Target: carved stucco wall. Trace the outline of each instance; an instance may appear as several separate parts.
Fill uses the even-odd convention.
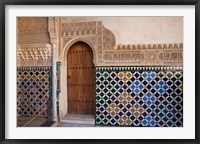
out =
[[[18,44],[17,47],[17,66],[51,66],[52,64],[52,58],[51,53],[52,53],[51,49],[51,45],[46,43],[47,44],[24,44],[22,45]]]
[[[17,43],[20,44],[26,44],[43,43],[49,43],[50,41],[48,31],[48,18],[46,17],[18,17],[17,20]]]
[[[182,29],[183,28],[182,21],[182,17],[175,17],[166,18],[160,17],[156,18],[154,17],[150,19],[145,17],[139,19],[135,17],[132,17],[132,22],[129,17],[127,22],[131,22],[124,25],[122,22],[116,23],[116,18],[111,17],[115,20],[112,21],[106,18],[101,18],[101,21],[89,21],[89,18],[93,20],[97,18],[92,17],[82,18],[78,19],[73,17],[70,22],[70,18],[61,18],[60,30],[61,42],[61,49],[59,52],[62,57],[63,62],[66,62],[66,54],[71,45],[78,41],[82,41],[88,43],[93,50],[94,60],[94,64],[97,66],[113,66],[128,65],[147,66],[151,65],[166,66],[182,66],[183,59],[182,55],[183,50]],[[118,31],[117,38],[112,31],[103,25],[108,21],[110,22],[110,28],[118,26],[121,33],[121,37]],[[134,21],[138,24],[134,24],[139,26],[139,22],[143,26],[137,27],[136,35],[134,29],[130,28]],[[145,27],[149,27],[150,30],[147,30],[149,36],[147,36],[145,31],[142,29],[144,25],[145,23]],[[122,25],[127,32],[127,27],[129,27],[130,31],[124,35]],[[120,44],[122,41],[122,35],[129,40],[125,40],[125,44]],[[136,42],[141,42],[140,40],[142,37],[144,31],[143,43],[133,43]],[[139,39],[133,37],[137,37],[137,36],[139,29],[142,32],[138,35]],[[146,24],[150,21],[150,26]],[[168,37],[165,41],[162,39]],[[174,28],[179,27],[175,31]],[[132,43],[126,44],[128,41]],[[174,41],[174,35],[176,36]],[[154,27],[152,25],[154,22]],[[153,32],[152,27],[154,30]]]
[[[18,17],[17,20],[17,65],[18,67],[23,66],[51,66],[52,64],[52,51],[50,42],[50,38],[48,30],[48,18],[46,17]]]

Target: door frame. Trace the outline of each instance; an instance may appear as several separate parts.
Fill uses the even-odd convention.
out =
[[[96,79],[95,75],[96,59],[96,54],[94,46],[89,42],[87,40],[80,38],[75,38],[77,39],[73,39],[66,44],[63,50],[62,58],[63,64],[61,64],[61,80],[63,77],[63,82],[60,83],[65,85],[61,86],[61,93],[62,99],[59,99],[59,101],[63,101],[62,100],[66,101],[66,108],[65,106],[66,111],[61,112],[62,116],[61,117],[66,115],[67,113],[68,115],[68,101],[67,80],[68,82],[67,75],[67,54],[72,45],[78,42],[82,42],[86,44],[91,48],[93,55],[94,71],[94,88],[93,86],[94,94],[94,117],[95,115],[95,111],[96,107],[95,90],[96,85],[95,84]]]

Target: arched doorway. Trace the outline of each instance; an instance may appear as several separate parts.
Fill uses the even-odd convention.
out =
[[[93,54],[92,50],[89,45],[83,42],[77,42],[71,46],[68,51],[67,56],[67,89],[68,109],[68,113],[71,114],[94,114],[94,71]]]

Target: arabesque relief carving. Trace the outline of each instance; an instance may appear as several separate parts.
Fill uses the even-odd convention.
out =
[[[51,66],[52,60],[52,55],[51,57],[52,52],[51,49],[51,45],[49,44],[20,44],[18,45],[17,46],[17,66]]]
[[[88,41],[96,51],[96,56],[98,60],[97,63],[102,63],[103,53],[103,48],[110,49],[114,48],[115,44],[115,38],[113,33],[109,30],[103,26],[101,21],[91,21],[89,22],[85,22],[67,23],[63,23],[62,26],[62,30],[63,46],[64,46],[69,43],[69,41],[73,39],[80,38],[85,41]]]
[[[114,49],[114,48],[116,44],[116,40],[114,34],[108,29],[104,27],[103,30],[103,49],[105,50],[109,50]]]
[[[96,22],[94,21],[90,22],[86,22],[70,23],[66,23],[62,24],[62,35],[65,36],[78,36],[85,35],[83,36],[90,35],[95,35],[97,33]]]
[[[78,38],[80,40],[86,41],[91,44],[91,45],[95,51],[96,57],[95,55],[96,61],[96,66],[102,66],[106,65],[110,66],[121,65],[135,65],[144,66],[148,65],[157,66],[183,66],[183,43],[163,44],[140,44],[138,45],[134,44],[124,45],[120,45],[116,44],[116,39],[114,34],[108,29],[104,27],[101,21],[90,21],[88,22],[62,23],[62,29],[61,33],[63,42],[63,48],[71,41]]]
[[[127,64],[127,63],[135,65],[166,65],[170,66],[177,65],[182,65],[183,57],[183,47],[182,43],[178,44],[152,44],[144,45],[146,44],[140,45],[118,45],[116,49],[117,50],[106,50],[105,49],[103,58],[105,63],[108,64],[118,64],[123,63]]]
[[[48,17],[48,30],[50,37],[50,39],[56,39],[56,35],[55,26],[55,17]]]

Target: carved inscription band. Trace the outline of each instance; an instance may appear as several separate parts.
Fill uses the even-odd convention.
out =
[[[109,64],[118,63],[116,64],[123,63],[129,63],[135,65],[167,65],[171,66],[178,65],[183,65],[183,45],[181,44],[155,44],[151,45],[128,45],[118,46],[116,50],[110,50],[104,51],[103,59],[105,63]]]

